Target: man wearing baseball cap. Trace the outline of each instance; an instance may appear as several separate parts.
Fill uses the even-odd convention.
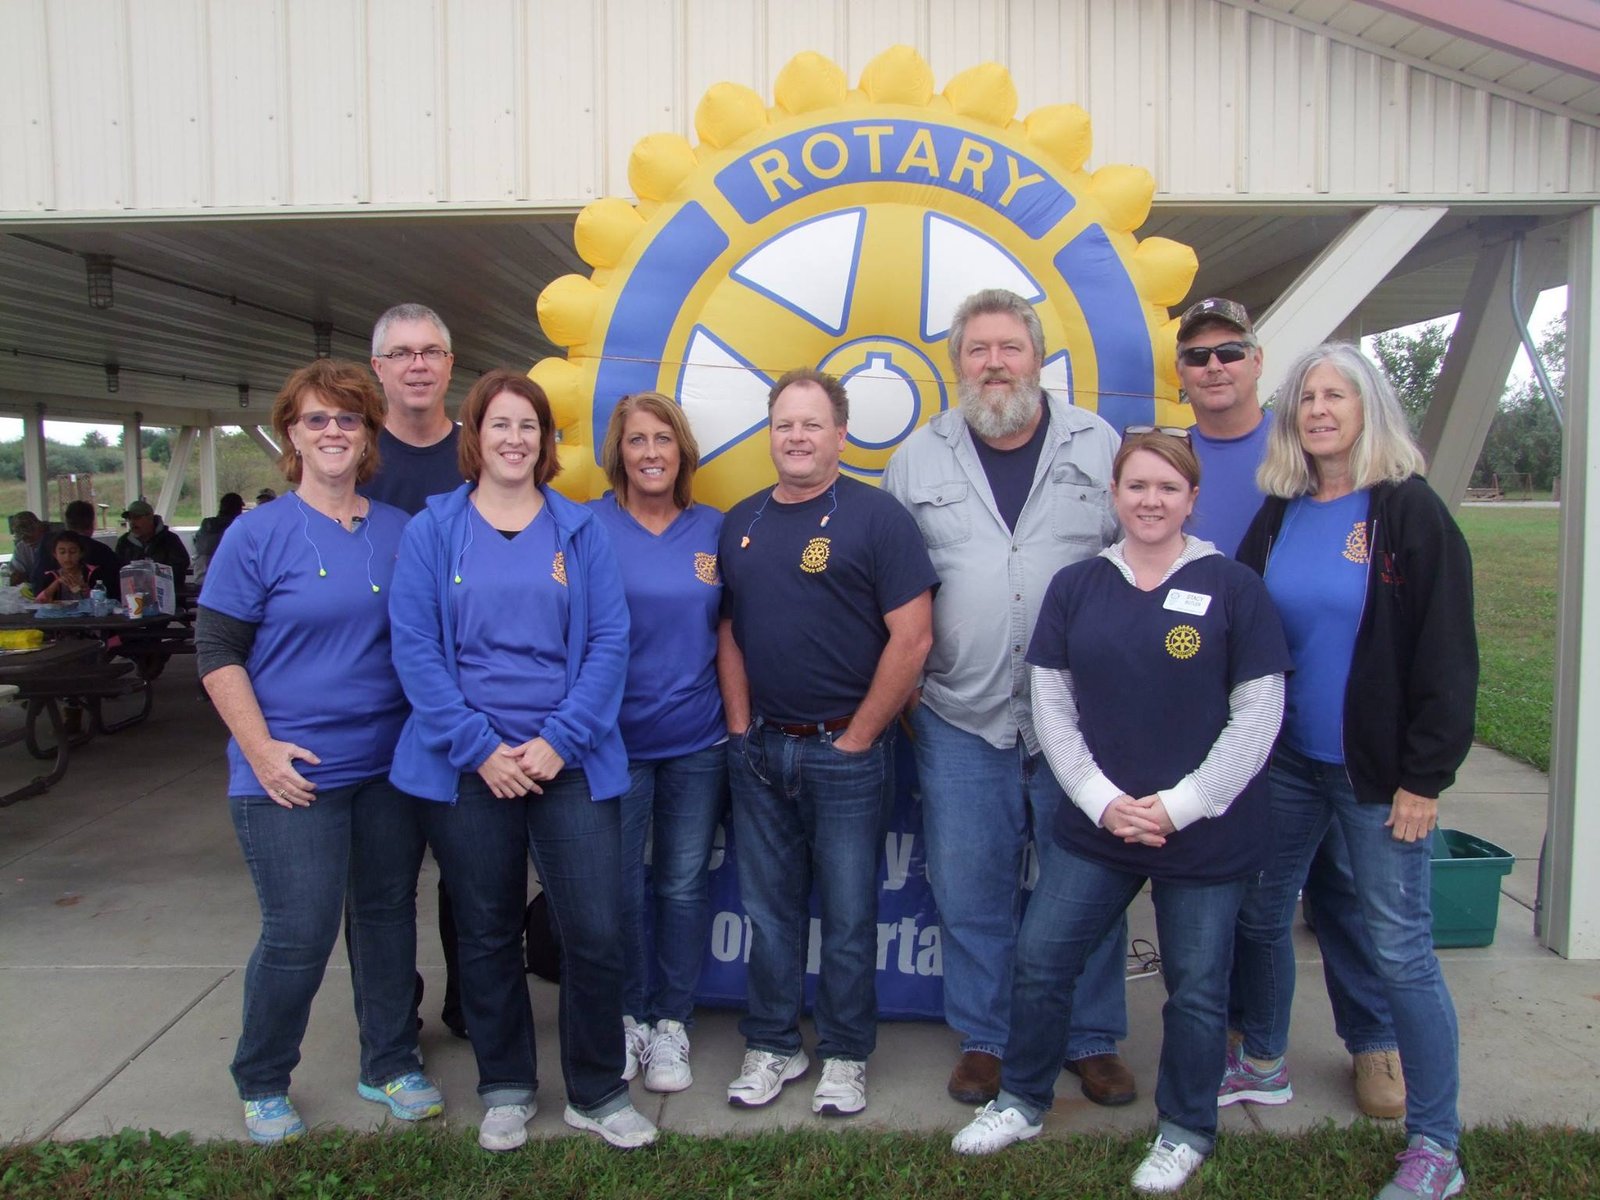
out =
[[[1266,449],[1270,422],[1265,420],[1257,391],[1264,357],[1245,305],[1231,299],[1211,297],[1190,306],[1181,317],[1177,339],[1177,371],[1195,420],[1190,439],[1201,465],[1200,490],[1188,532],[1213,543],[1231,557],[1262,502],[1255,475]],[[1309,917],[1315,922],[1336,1029],[1351,1055],[1358,1108],[1371,1117],[1403,1117],[1405,1097],[1392,1020],[1354,893],[1348,850],[1336,822],[1326,835],[1309,870],[1304,897]],[[1255,1103],[1280,1104],[1291,1098],[1288,1086],[1247,1089],[1248,1097],[1225,1081],[1221,1105],[1251,1098]],[[1229,1079],[1245,1074],[1230,1046]]]
[[[162,519],[147,501],[140,499],[131,503],[122,515],[129,527],[118,541],[115,548],[118,559],[124,565],[137,560],[146,559],[169,566],[172,570],[174,584],[181,587],[190,569],[190,556],[181,538],[163,523]]]

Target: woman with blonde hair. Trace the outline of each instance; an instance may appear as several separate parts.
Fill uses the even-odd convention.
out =
[[[710,920],[708,868],[713,836],[727,798],[726,731],[715,665],[721,584],[716,555],[723,514],[692,499],[692,481],[699,459],[698,446],[680,407],[661,393],[645,392],[623,397],[612,413],[602,447],[602,464],[613,490],[591,505],[616,547],[630,613],[630,659],[619,721],[629,760],[630,787],[622,801],[623,917],[626,952],[623,1003],[627,1079],[644,1066],[644,1087],[655,1092],[676,1092],[691,1086],[688,1031]],[[647,914],[644,858],[650,841],[653,912]],[[654,924],[654,955],[650,955],[647,926]]]
[[[1376,366],[1353,345],[1329,342],[1294,363],[1275,403],[1272,432],[1257,481],[1268,496],[1241,544],[1237,558],[1263,575],[1283,622],[1295,668],[1289,679],[1283,732],[1270,769],[1275,850],[1267,869],[1247,892],[1237,925],[1242,1046],[1231,1051],[1218,1102],[1284,1103],[1292,1096],[1285,1060],[1295,966],[1289,926],[1310,863],[1330,823],[1337,822],[1349,848],[1354,887],[1393,1019],[1406,1091],[1407,1147],[1379,1200],[1442,1199],[1465,1187],[1457,1153],[1458,1036],[1456,1015],[1431,942],[1431,833],[1438,823],[1438,797],[1451,783],[1472,742],[1478,667],[1469,548],[1445,505],[1422,478],[1423,461],[1392,387]]]

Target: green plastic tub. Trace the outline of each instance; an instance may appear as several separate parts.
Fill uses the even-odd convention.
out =
[[[1484,839],[1462,831],[1439,828],[1433,834],[1431,880],[1433,946],[1437,948],[1476,947],[1487,946],[1493,943],[1497,925],[1501,879],[1511,871],[1515,859],[1504,849]]]

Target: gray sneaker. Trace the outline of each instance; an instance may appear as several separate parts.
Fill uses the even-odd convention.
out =
[[[254,1143],[265,1145],[294,1141],[303,1135],[306,1127],[286,1094],[244,1102],[244,1115],[247,1132]]]
[[[752,1049],[745,1052],[740,1075],[728,1085],[727,1093],[729,1105],[753,1108],[763,1106],[775,1098],[785,1083],[801,1077],[809,1070],[809,1061],[803,1049],[787,1056],[763,1050]]]
[[[596,1133],[612,1146],[622,1149],[633,1149],[654,1143],[658,1136],[657,1127],[630,1104],[601,1117],[593,1118],[586,1116],[568,1104],[563,1115],[564,1122],[573,1128]]]
[[[497,1152],[515,1150],[524,1145],[527,1139],[526,1125],[536,1113],[536,1103],[497,1105],[488,1109],[479,1128],[478,1143],[483,1149]]]
[[[813,1112],[824,1116],[848,1116],[861,1112],[866,1106],[866,1062],[835,1057],[825,1059],[821,1078],[814,1092],[812,1103]]]

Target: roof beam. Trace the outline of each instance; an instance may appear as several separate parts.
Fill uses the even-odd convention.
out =
[[[80,421],[99,424],[124,425],[130,418],[128,405],[100,404],[77,396],[0,388],[0,415],[26,417],[39,413],[47,420]],[[228,423],[215,419],[208,410],[145,405],[141,404],[135,416],[140,418],[144,426],[177,427],[188,426],[207,427]]]
[[[1448,211],[1445,207],[1384,205],[1369,210],[1335,239],[1300,275],[1256,321],[1258,336],[1270,350],[1259,387],[1269,396],[1282,381],[1287,367],[1299,354],[1326,339],[1392,271]]]

